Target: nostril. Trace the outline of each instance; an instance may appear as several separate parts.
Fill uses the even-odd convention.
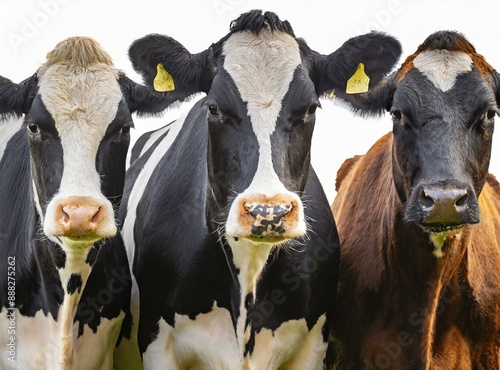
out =
[[[244,203],[244,207],[248,215],[251,211],[255,206],[252,204],[248,203]]]
[[[462,207],[466,206],[468,198],[468,191],[465,191],[465,194],[458,199],[455,203],[455,206],[458,207]]]
[[[431,208],[433,207],[435,203],[435,199],[431,196],[426,193],[425,189],[424,188],[421,192],[421,203],[422,207],[427,208]]]
[[[95,223],[97,223],[99,220],[100,213],[101,209],[101,207],[98,207],[96,210],[95,214],[92,217],[90,221],[90,222]]]
[[[70,217],[68,213],[67,212],[64,207],[62,208],[61,209],[62,222],[64,223],[68,223],[70,219]]]

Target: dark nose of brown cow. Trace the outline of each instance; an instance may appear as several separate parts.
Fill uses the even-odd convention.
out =
[[[428,225],[444,224],[455,225],[475,223],[479,222],[479,217],[477,200],[473,190],[463,186],[458,187],[452,186],[445,186],[439,184],[435,185],[424,185],[419,192],[418,203],[423,215],[423,224]]]

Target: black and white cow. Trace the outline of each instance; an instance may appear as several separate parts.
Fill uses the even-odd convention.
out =
[[[252,11],[242,15],[232,23],[230,33],[205,51],[194,55],[173,39],[159,35],[149,35],[133,43],[129,52],[134,67],[143,74],[146,84],[156,87],[168,99],[170,93],[195,89],[207,93],[187,114],[170,125],[144,137],[134,149],[137,158],[127,173],[124,196],[118,216],[123,222],[123,236],[140,295],[140,317],[138,327],[138,343],[146,369],[278,369],[317,369],[323,367],[336,287],[339,258],[338,234],[324,192],[310,164],[310,148],[319,96],[325,93],[333,93],[361,111],[383,111],[379,103],[386,98],[377,94],[377,85],[398,59],[401,51],[399,43],[391,37],[378,33],[355,37],[330,55],[322,55],[310,49],[303,40],[295,38],[290,24],[270,12]],[[346,94],[346,84],[363,85],[363,78],[347,82],[362,67],[370,79],[370,92],[363,94]]]
[[[164,109],[168,102],[155,100],[142,86],[135,84],[113,66],[110,56],[92,39],[76,37],[61,42],[47,56],[47,60],[33,76],[18,84],[0,77],[0,317],[0,369],[111,369],[113,352],[123,318],[128,311],[130,296],[130,276],[125,251],[119,238],[109,239],[117,233],[114,211],[122,195],[130,128],[132,124],[131,113],[140,107],[145,113]]]

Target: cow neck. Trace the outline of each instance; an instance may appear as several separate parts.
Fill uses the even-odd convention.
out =
[[[249,311],[254,305],[255,301],[257,285],[263,270],[268,260],[271,251],[274,245],[265,243],[258,244],[245,239],[236,240],[232,239],[227,241],[231,249],[232,259],[232,266],[230,267],[239,284],[240,299],[239,304],[239,313],[236,326],[236,332],[241,353],[244,353],[245,345],[250,337],[251,326],[247,325]]]
[[[252,300],[255,296],[255,290],[262,271],[268,259],[270,253],[274,245],[267,243],[256,243],[246,239],[240,238],[231,238],[228,240],[222,235],[223,229],[221,226],[227,217],[227,213],[214,211],[221,207],[216,201],[210,186],[207,187],[207,209],[206,213],[208,228],[212,234],[217,235],[218,239],[222,246],[226,245],[230,248],[222,248],[226,256],[231,273],[236,279],[240,286],[241,297],[246,298],[248,294],[252,294]]]
[[[76,332],[74,329],[74,320],[76,315],[77,307],[89,276],[91,272],[91,265],[86,261],[91,248],[79,250],[65,250],[66,258],[64,267],[58,269],[59,275],[64,292],[64,298],[59,310],[58,319],[60,331],[60,351],[59,369],[64,370],[73,368],[73,360],[74,344]]]
[[[395,268],[391,269],[386,281],[392,281],[397,283],[389,283],[392,287],[392,293],[395,299],[411,302],[407,308],[412,312],[419,312],[421,319],[420,326],[416,332],[421,333],[420,352],[424,365],[423,369],[429,369],[433,356],[433,347],[438,333],[436,324],[440,314],[440,301],[443,297],[444,292],[450,291],[454,294],[459,293],[461,288],[454,277],[460,274],[470,240],[471,226],[466,226],[459,230],[448,232],[443,246],[444,256],[438,257],[433,253],[434,245],[430,239],[429,234],[423,231],[419,226],[405,223],[402,216],[402,206],[396,214],[391,256],[395,259],[391,263]],[[400,286],[405,286],[406,292]],[[406,285],[405,281],[412,283]],[[405,293],[405,297],[400,296]]]

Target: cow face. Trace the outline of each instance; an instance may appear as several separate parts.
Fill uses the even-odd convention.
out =
[[[466,224],[479,223],[479,208],[477,199],[485,182],[488,171],[495,115],[497,111],[498,85],[497,74],[460,34],[449,32],[439,32],[432,35],[421,45],[416,53],[409,57],[395,76],[395,88],[391,111],[394,125],[393,168],[395,183],[401,201],[407,203],[405,214],[406,220],[417,222],[430,231],[439,232]]]
[[[237,195],[231,205],[225,226],[227,234],[234,237],[276,242],[289,238],[304,235],[306,228],[303,213],[303,206],[299,195],[304,189],[309,169],[311,141],[315,117],[315,111],[319,103],[314,85],[301,61],[299,45],[291,35],[285,32],[274,32],[265,28],[258,34],[247,32],[233,34],[224,43],[218,65],[218,73],[214,80],[206,101],[209,130],[209,142],[208,165],[211,183],[217,203],[225,207],[230,199]],[[220,183],[221,173],[226,183]]]
[[[380,111],[386,105],[377,93],[361,96],[346,94],[346,83],[361,63],[365,64],[367,73],[372,77],[371,86],[374,90],[399,57],[400,51],[399,43],[391,37],[374,33],[349,40],[337,51],[327,56],[314,52],[301,39],[296,39],[288,22],[281,22],[275,14],[253,11],[242,15],[232,23],[231,32],[206,51],[196,55],[190,54],[174,40],[165,36],[151,35],[137,41],[130,47],[130,57],[136,69],[143,74],[147,84],[153,85],[166,76],[172,80],[167,95],[176,91],[203,91],[208,94],[204,102],[204,118],[208,127],[208,142],[207,163],[210,205],[209,217],[220,219],[226,238],[276,244],[288,239],[303,236],[306,231],[303,203],[301,199],[309,173],[311,140],[320,96],[329,91],[351,103],[355,110]]]
[[[101,238],[110,237],[116,234],[113,206],[121,197],[125,170],[125,159],[129,143],[129,129],[133,126],[131,114],[147,94],[134,93],[134,89],[140,91],[132,83],[114,69],[109,55],[92,39],[76,37],[62,41],[48,54],[46,63],[40,67],[36,75],[17,85],[4,78],[0,78],[0,114],[4,115],[24,113],[26,134],[29,142],[34,195],[45,235],[69,248],[88,247]]]

